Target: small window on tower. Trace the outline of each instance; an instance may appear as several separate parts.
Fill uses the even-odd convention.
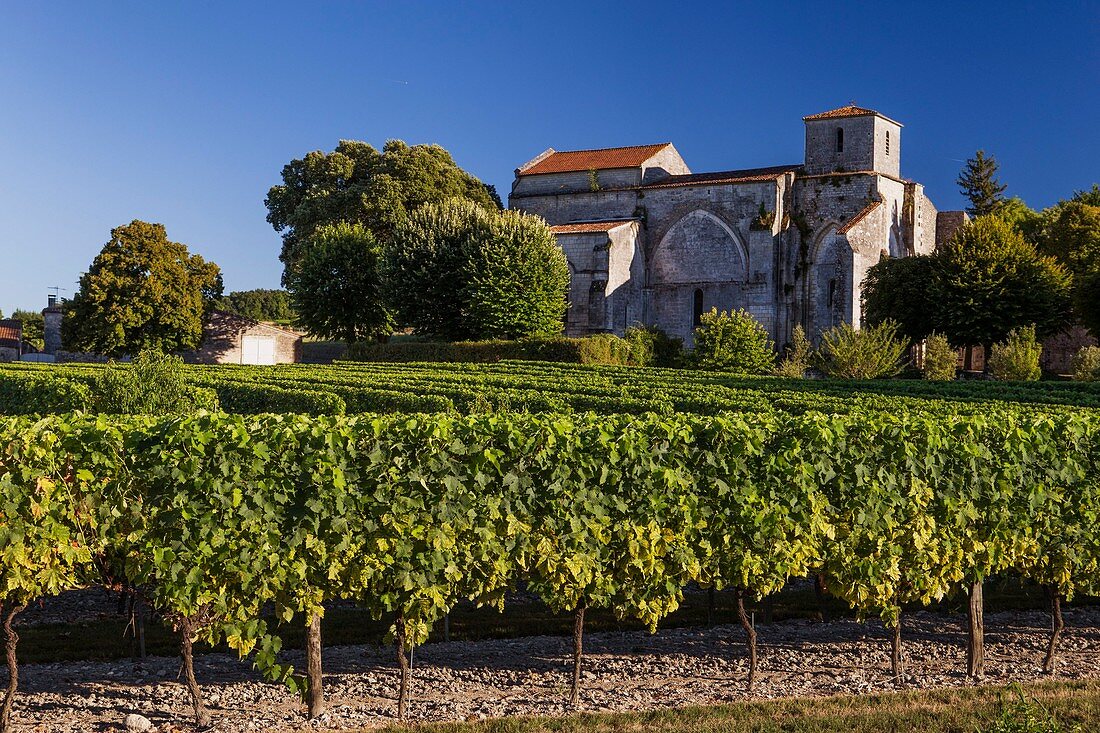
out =
[[[887,157],[890,153],[890,134],[888,129],[885,133],[885,151]]]
[[[828,297],[827,302],[830,309],[834,307],[835,302],[836,290],[836,279],[830,279],[828,285]]]
[[[693,327],[696,328],[701,325],[701,319],[703,312],[703,293],[702,289],[697,289],[694,291],[693,314]]]
[[[842,153],[844,149],[844,133],[843,128],[838,128],[836,132],[836,152]]]

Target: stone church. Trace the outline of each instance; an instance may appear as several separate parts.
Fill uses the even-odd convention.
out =
[[[963,222],[962,212],[937,212],[920,183],[901,178],[901,124],[875,111],[852,105],[805,117],[805,157],[801,164],[693,174],[672,143],[578,151],[546,150],[516,170],[508,205],[546,218],[568,259],[571,275],[566,334],[577,335],[607,332],[619,334],[634,324],[654,325],[690,344],[693,329],[706,311],[745,309],[767,328],[778,346],[788,342],[794,325],[801,324],[812,339],[840,323],[861,324],[861,283],[867,270],[882,258],[930,252]]]

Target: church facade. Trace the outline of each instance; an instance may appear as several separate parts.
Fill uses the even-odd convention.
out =
[[[788,342],[794,325],[801,324],[812,339],[839,323],[861,324],[861,284],[867,270],[883,257],[929,253],[963,221],[958,212],[937,212],[920,184],[900,177],[901,124],[877,112],[852,105],[805,117],[805,155],[802,163],[762,168],[693,174],[671,143],[582,151],[547,150],[516,170],[509,207],[540,215],[549,222],[569,263],[571,279],[566,334],[621,333],[633,325],[653,325],[691,345],[693,331],[704,311],[745,309],[766,327],[779,347]]]

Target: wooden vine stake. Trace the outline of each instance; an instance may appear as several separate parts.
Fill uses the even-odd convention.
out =
[[[575,614],[574,630],[573,671],[571,685],[570,704],[576,707],[579,703],[579,691],[583,645],[583,635],[584,619],[586,607],[583,603],[576,609]]]
[[[976,681],[984,677],[984,627],[983,604],[983,584],[979,579],[971,583],[969,590],[968,621],[967,674]]]
[[[316,719],[325,713],[325,707],[322,673],[322,659],[321,615],[313,612],[306,633],[306,657],[308,688],[308,714],[310,719]]]

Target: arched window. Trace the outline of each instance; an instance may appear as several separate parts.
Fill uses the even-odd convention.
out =
[[[693,328],[698,328],[701,324],[701,319],[703,312],[703,293],[702,289],[697,289],[694,291],[693,314]]]
[[[837,128],[836,135],[836,152],[841,153],[844,151],[844,133],[843,128]]]
[[[828,285],[828,306],[830,309],[834,307],[836,292],[836,279],[830,279]]]

